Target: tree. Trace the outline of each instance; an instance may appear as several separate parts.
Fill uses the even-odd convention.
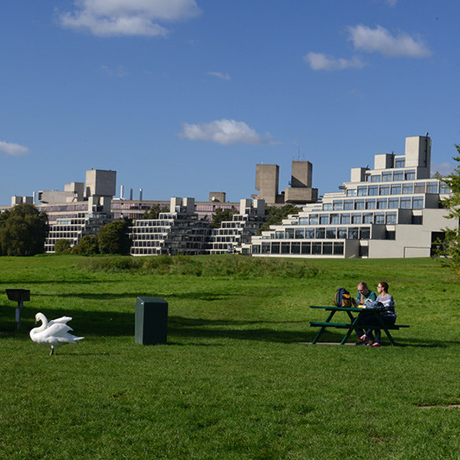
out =
[[[55,254],[66,254],[71,253],[71,241],[66,239],[60,239],[55,242],[54,248]]]
[[[156,204],[152,205],[150,209],[143,214],[142,219],[156,219],[158,218],[160,213],[167,212],[168,212],[168,208],[162,205]]]
[[[98,242],[96,236],[84,235],[81,239],[78,245],[73,247],[71,252],[74,254],[90,255],[99,253]]]
[[[14,207],[3,212],[0,218],[0,254],[11,256],[31,256],[45,252],[45,241],[47,237],[49,229],[48,218],[46,212],[41,212],[31,204],[22,203]]]
[[[231,209],[227,208],[223,209],[220,207],[217,208],[214,213],[210,225],[211,228],[218,228],[220,227],[222,222],[225,221],[231,221],[233,217],[233,215],[237,212],[233,205]]]
[[[268,230],[271,225],[280,224],[284,218],[291,214],[296,214],[299,212],[299,208],[292,204],[286,204],[281,207],[271,206],[267,207],[265,213],[266,216],[269,216],[264,224],[258,231],[259,235],[263,231]]]
[[[122,220],[114,221],[102,227],[98,235],[98,241],[99,249],[102,254],[114,254],[129,255],[132,242],[129,236],[129,222]]]
[[[455,219],[457,225],[455,229],[444,229],[445,233],[445,238],[443,242],[438,241],[437,244],[442,243],[441,248],[437,251],[439,255],[445,255],[449,264],[459,275],[460,273],[460,233],[458,225],[460,218],[460,165],[458,165],[453,173],[443,178],[443,180],[449,187],[452,193],[449,197],[441,200],[442,205],[450,211],[446,217],[449,219]],[[460,162],[460,144],[455,146],[459,155],[453,158],[455,161]]]

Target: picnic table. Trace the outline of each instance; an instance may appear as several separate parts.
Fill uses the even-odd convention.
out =
[[[341,345],[345,344],[354,330],[361,329],[360,320],[364,315],[374,314],[377,318],[380,325],[380,329],[384,331],[390,342],[394,347],[396,344],[393,338],[388,330],[398,330],[401,328],[411,327],[409,325],[395,324],[391,326],[385,324],[381,316],[383,312],[382,310],[378,310],[355,307],[320,306],[310,306],[310,308],[317,309],[322,309],[330,313],[325,321],[313,321],[309,324],[314,327],[321,327],[311,344],[316,344],[327,327],[340,328],[348,330],[340,343]],[[337,312],[347,313],[348,318],[348,322],[333,322],[332,319]]]

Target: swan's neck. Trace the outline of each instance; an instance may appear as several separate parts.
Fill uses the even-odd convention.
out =
[[[41,326],[37,327],[34,329],[36,333],[42,332],[43,331],[47,328],[48,324],[47,318],[43,316],[45,315],[40,315],[38,319],[38,321],[40,321],[42,322]]]

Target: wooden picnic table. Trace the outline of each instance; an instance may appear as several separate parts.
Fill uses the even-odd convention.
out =
[[[385,323],[381,316],[384,310],[379,310],[354,307],[321,306],[320,306],[310,306],[310,308],[317,309],[322,309],[328,311],[329,315],[325,321],[313,321],[309,324],[314,327],[321,327],[311,344],[316,344],[323,333],[328,327],[347,329],[347,331],[340,344],[344,345],[347,341],[354,330],[361,329],[360,320],[364,315],[374,314],[377,318],[381,328],[376,328],[384,331],[392,345],[396,345],[393,338],[388,330],[399,330],[400,328],[411,327],[407,325],[395,324],[391,326],[385,324]],[[349,322],[333,322],[332,319],[337,312],[342,312],[347,314]]]

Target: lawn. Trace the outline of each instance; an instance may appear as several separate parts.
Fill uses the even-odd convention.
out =
[[[261,260],[228,255],[192,258],[168,257],[135,259],[115,257],[43,256],[28,258],[0,258],[0,383],[0,451],[5,459],[27,459],[344,459],[460,459],[460,374],[460,281],[437,260],[423,259],[388,260]],[[323,320],[324,311],[308,309],[309,305],[331,305],[337,287],[345,287],[355,294],[356,284],[364,279],[372,289],[381,281],[387,281],[395,298],[399,322],[412,326],[393,333],[397,348],[384,341],[381,349],[353,346],[308,345],[317,331],[309,326],[309,320]],[[134,311],[137,296],[162,297],[169,303],[168,345],[144,346],[134,343]],[[34,314],[41,311],[50,319],[69,314],[75,334],[86,338],[80,343],[56,349],[55,356],[49,356],[49,349],[31,341],[28,334],[34,323]],[[24,305],[21,330],[15,331],[14,306],[3,291],[7,288],[31,289],[31,300]],[[327,341],[340,341],[342,330],[325,335]]]

